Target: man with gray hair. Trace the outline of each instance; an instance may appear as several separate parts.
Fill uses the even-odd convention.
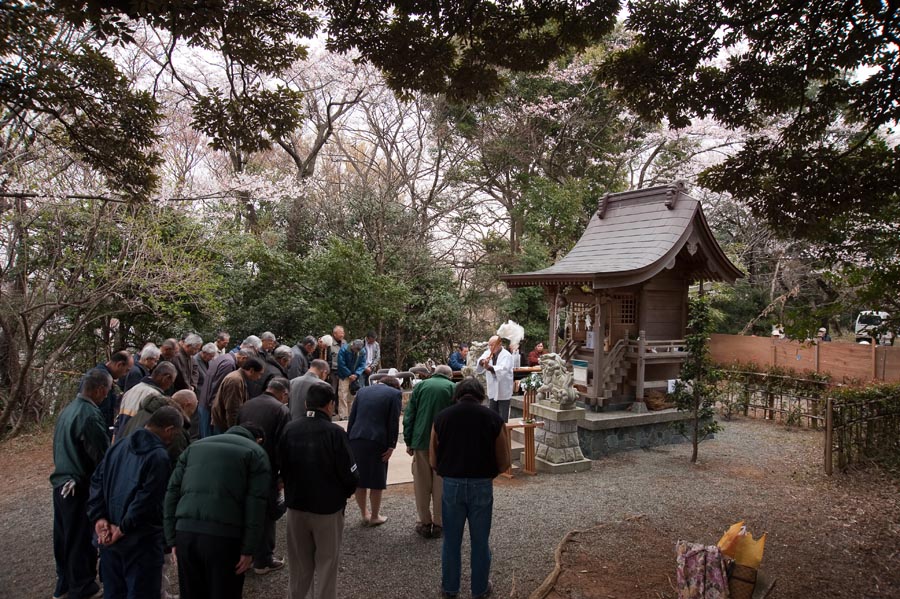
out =
[[[197,374],[197,382],[194,391],[198,398],[202,397],[204,385],[205,386],[210,363],[218,356],[218,349],[215,343],[211,342],[205,344],[201,349],[199,353],[192,357]],[[208,417],[205,421],[208,428],[205,432],[203,431],[204,421],[200,410],[197,410],[193,416],[191,424],[191,434],[192,438],[202,438],[209,435],[210,430]]]
[[[228,352],[228,346],[230,342],[230,335],[227,331],[223,330],[219,330],[216,335],[216,339],[215,344],[217,348],[217,354],[221,355]]]
[[[352,343],[341,348],[338,359],[339,396],[339,413],[340,419],[345,420],[349,417],[355,395],[362,383],[361,379],[366,365],[366,351],[364,347],[364,342],[360,339],[354,339]]]
[[[212,434],[211,417],[211,405],[220,385],[224,378],[236,370],[248,359],[257,356],[256,350],[246,340],[242,344],[242,348],[235,353],[228,353],[218,356],[210,363],[204,383],[202,394],[198,396],[199,400],[198,408],[201,425],[201,438]],[[207,434],[203,434],[203,421],[208,423]]]
[[[276,336],[271,331],[267,331],[260,334],[261,345],[262,343],[261,353],[268,355],[276,348],[277,344]]]
[[[306,396],[311,386],[318,385],[323,385],[330,388],[330,384],[327,381],[330,369],[329,364],[326,360],[320,359],[313,359],[309,368],[305,374],[299,377],[292,379],[290,383],[290,393],[289,406],[292,419],[296,419],[305,417],[307,411],[306,400]]]
[[[264,393],[270,381],[275,378],[283,378],[287,379],[287,369],[293,356],[291,348],[285,345],[280,345],[265,356],[265,371],[262,378],[254,384],[248,387],[251,394],[251,398]]]
[[[314,355],[317,343],[316,337],[310,336],[306,336],[303,340],[291,348],[292,352],[292,358],[288,370],[288,378],[291,379],[301,376],[308,370],[310,361],[314,359]]]
[[[140,351],[138,360],[123,379],[119,383],[123,392],[126,392],[138,384],[153,371],[160,358],[161,353],[159,348],[154,343],[147,343]]]
[[[202,338],[196,334],[191,333],[186,335],[179,345],[175,355],[171,361],[176,367],[177,373],[173,388],[176,391],[184,389],[194,390],[197,385],[198,379],[198,374],[193,357],[200,351],[203,344]]]
[[[96,581],[97,552],[92,545],[93,527],[87,515],[87,503],[92,475],[109,447],[105,420],[99,408],[112,387],[113,379],[105,369],[95,368],[85,374],[80,391],[75,399],[60,413],[54,430],[53,443],[54,470],[50,477],[53,493],[53,541],[57,578],[54,597],[91,597],[101,589]]]

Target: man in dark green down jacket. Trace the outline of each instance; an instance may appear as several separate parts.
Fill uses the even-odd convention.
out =
[[[180,456],[169,482],[164,508],[164,530],[167,545],[176,548],[179,574],[180,594],[183,599],[239,599],[242,595],[244,573],[252,566],[252,557],[261,541],[266,507],[271,479],[269,460],[261,444],[263,436],[262,430],[249,426],[232,426],[225,434],[205,438],[190,445]]]

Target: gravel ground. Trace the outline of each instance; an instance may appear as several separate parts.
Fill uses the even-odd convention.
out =
[[[555,549],[567,531],[640,518],[666,531],[659,552],[672,552],[675,538],[692,535],[691,540],[713,543],[728,525],[746,517],[754,532],[770,531],[763,566],[782,581],[775,596],[794,597],[790,580],[818,580],[831,573],[837,585],[860,578],[900,591],[894,572],[900,571],[900,519],[896,510],[897,481],[871,471],[827,479],[821,473],[821,433],[788,430],[770,423],[742,420],[729,422],[717,438],[700,445],[701,464],[690,465],[688,444],[620,454],[594,462],[592,471],[577,474],[525,476],[496,482],[492,538],[494,588],[498,597],[528,597],[553,569]],[[415,511],[411,484],[390,486],[386,491],[383,512],[389,520],[383,527],[362,528],[355,503],[349,503],[338,592],[341,598],[413,598],[437,596],[440,582],[440,541],[423,539],[414,534]],[[5,567],[0,572],[0,597],[50,597],[54,574],[51,539],[52,508],[45,475],[50,470],[48,435],[6,445],[0,471],[1,495],[0,552]],[[282,597],[286,594],[287,570],[246,578],[245,597]],[[284,551],[284,524],[279,522],[277,552]],[[605,539],[610,560],[616,560],[615,539]],[[828,545],[850,541],[846,556]],[[848,592],[847,597],[884,596],[878,592]],[[462,589],[468,589],[468,575],[464,572]],[[564,596],[594,596],[582,591]],[[854,572],[842,575],[843,564]],[[880,557],[869,565],[873,552]],[[687,531],[673,523],[692,526]],[[464,570],[468,551],[464,546]]]

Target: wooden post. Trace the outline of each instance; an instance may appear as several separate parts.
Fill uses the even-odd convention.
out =
[[[555,286],[550,286],[548,292],[550,305],[549,318],[549,327],[548,342],[549,350],[552,354],[557,352],[558,340],[557,322],[558,316],[558,299],[559,287]]]
[[[871,379],[874,381],[877,377],[877,339],[873,336],[872,340],[871,351],[871,359],[872,375]]]
[[[772,362],[771,367],[773,368],[777,367],[777,349],[776,345],[778,338],[776,337],[772,337]]]
[[[817,339],[815,342],[814,356],[815,362],[815,371],[818,375],[820,367],[820,350],[821,342]]]
[[[592,404],[602,406],[604,403],[603,380],[603,373],[605,366],[605,328],[607,317],[607,298],[601,295],[601,293],[598,289],[595,293],[595,318],[593,324],[593,333],[594,339],[592,397]]]
[[[646,334],[644,330],[639,330],[638,347],[638,353],[636,369],[636,388],[635,392],[637,401],[641,401],[644,399],[645,371],[645,363],[644,358],[645,352]]]
[[[832,411],[833,407],[832,403],[833,401],[831,397],[827,397],[826,402],[825,427],[825,457],[825,471],[826,475],[831,476],[833,471],[833,416]]]
[[[524,440],[525,440],[523,472],[532,475],[536,475],[535,453],[534,432],[535,426],[526,426],[524,430]]]

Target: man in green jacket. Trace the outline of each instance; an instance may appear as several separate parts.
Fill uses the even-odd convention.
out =
[[[87,503],[90,487],[90,479],[109,446],[106,421],[98,406],[105,400],[114,382],[107,370],[96,368],[86,373],[82,381],[81,393],[60,414],[56,424],[53,440],[54,470],[49,479],[53,487],[53,506],[54,510],[53,539],[57,576],[54,598],[82,599],[96,595],[100,588],[96,581],[97,552],[92,545],[93,526],[87,515]]]
[[[455,386],[451,380],[452,372],[449,366],[441,365],[436,367],[432,376],[416,385],[404,413],[403,432],[408,455],[413,456],[412,472],[414,479],[414,489],[417,513],[416,533],[426,538],[439,538],[442,533],[442,516],[441,512],[442,490],[442,479],[431,470],[429,458],[430,436],[435,416],[442,410],[452,404],[452,397]]]
[[[180,456],[170,479],[164,505],[164,531],[167,546],[176,548],[179,577],[180,595],[183,599],[241,599],[245,572],[252,566],[252,557],[262,539],[264,518],[271,480],[269,460],[262,446],[263,432],[253,425],[231,427],[225,434],[205,438],[190,445]]]

